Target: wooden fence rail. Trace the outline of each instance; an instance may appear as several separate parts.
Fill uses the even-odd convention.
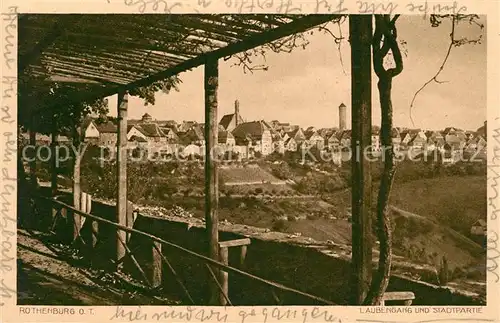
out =
[[[135,234],[151,240],[153,252],[159,256],[160,260],[165,263],[181,287],[187,298],[192,303],[194,303],[193,299],[186,287],[163,252],[163,246],[171,248],[200,261],[204,263],[208,270],[214,283],[218,286],[220,293],[220,305],[232,305],[228,291],[228,275],[229,273],[252,280],[253,281],[271,288],[272,294],[276,290],[301,296],[319,303],[329,305],[335,305],[333,302],[283,285],[251,274],[235,267],[229,266],[228,261],[228,257],[222,257],[222,261],[217,261],[205,256],[150,234],[85,212],[63,202],[44,196],[36,196],[35,198],[50,201],[52,209],[53,221],[56,222],[58,214],[70,213],[86,219],[81,222],[92,221],[92,244],[86,248],[95,248],[96,244],[97,234],[93,229],[101,223],[110,225],[128,234]],[[145,283],[152,288],[156,288],[161,282],[161,266],[158,264],[153,264],[153,274],[149,279],[144,270],[136,259],[133,252],[122,239],[118,239],[125,249],[127,257],[130,258],[139,271]],[[236,239],[238,240],[224,241],[219,243],[219,247],[223,254],[227,255],[229,247],[236,247],[240,248],[240,266],[242,266],[246,253],[247,247],[250,243],[250,239]],[[218,269],[222,272],[222,279],[218,278],[211,266]],[[77,236],[82,240],[77,228]],[[87,203],[83,204],[88,211]]]

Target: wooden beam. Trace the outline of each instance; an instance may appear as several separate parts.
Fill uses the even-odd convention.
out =
[[[218,186],[218,169],[216,160],[211,156],[218,141],[217,93],[218,87],[218,59],[209,59],[205,65],[204,83],[205,95],[205,217],[208,246],[208,255],[211,259],[219,261],[218,210],[218,195],[219,191]],[[211,282],[210,291],[210,305],[219,305],[219,297],[220,292],[217,285]],[[212,269],[218,278],[221,271],[217,268]]]
[[[388,292],[384,293],[383,298],[385,301],[404,300],[402,301],[410,300],[414,300],[415,298],[415,294],[412,292],[398,291],[400,292]]]
[[[33,189],[36,189],[38,184],[36,174],[36,151],[35,153],[36,145],[36,131],[34,130],[36,121],[34,117],[32,117],[30,121],[31,123],[29,131],[29,145],[34,148],[32,148],[32,152],[30,152],[30,158],[31,158],[29,162],[30,176],[30,181]]]
[[[54,198],[57,194],[58,186],[57,187],[58,173],[58,161],[56,157],[56,153],[58,142],[58,138],[56,118],[54,115],[52,122],[51,145],[51,154],[50,158],[51,164],[51,193]]]
[[[229,279],[228,272],[223,270],[221,272],[221,290],[222,288],[221,294],[219,298],[219,305],[224,306],[228,305],[227,304],[227,300],[229,299]],[[220,253],[220,262],[227,266],[229,265],[229,249],[226,247],[221,247],[219,251]]]
[[[371,181],[370,162],[364,157],[364,152],[371,144],[371,80],[372,70],[371,59],[372,15],[349,15],[351,53],[351,91],[352,113],[351,159],[352,167],[352,275],[351,280],[352,294],[351,305],[361,305],[365,298],[372,279],[371,202]]]
[[[118,118],[117,141],[117,181],[118,185],[117,194],[117,214],[116,223],[127,226],[127,121],[128,99],[128,92],[120,92],[118,95],[117,114]],[[126,249],[123,244],[126,240],[126,232],[122,230],[117,230],[116,235],[117,235],[116,244],[117,251],[116,256],[117,263],[126,255]]]
[[[73,197],[73,206],[77,209],[85,210],[81,202],[81,197],[82,195],[80,182],[81,176],[81,160],[79,155],[80,139],[80,135],[78,127],[73,128],[73,146],[77,148],[77,153],[75,154],[72,148],[73,156],[73,181],[72,185]],[[73,214],[74,222],[74,231],[73,240],[76,240],[79,234],[81,218],[80,214]]]
[[[161,286],[162,282],[162,268],[163,264],[161,255],[162,249],[162,244],[158,242],[154,241],[151,241],[152,245],[152,259],[151,276],[150,280],[151,280],[152,287],[155,288]]]
[[[219,242],[219,246],[222,248],[233,247],[239,246],[243,246],[251,244],[251,240],[248,238],[242,238],[244,239],[240,239],[225,241]]]

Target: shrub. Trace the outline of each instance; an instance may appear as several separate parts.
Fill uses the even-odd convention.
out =
[[[263,193],[263,189],[259,187],[254,190],[254,191],[256,195],[261,194]]]
[[[273,231],[284,232],[288,226],[287,222],[286,221],[282,219],[278,219],[273,222],[272,229]]]
[[[319,217],[313,214],[309,214],[305,217],[309,220],[317,220]]]

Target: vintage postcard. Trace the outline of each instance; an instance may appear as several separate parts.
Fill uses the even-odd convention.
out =
[[[0,321],[5,322],[267,322],[499,322],[500,253],[498,230],[500,167],[499,23],[500,5],[497,1],[451,1],[236,0],[159,1],[155,0],[102,0],[62,2],[2,1],[2,100],[0,116],[1,204],[1,236]]]

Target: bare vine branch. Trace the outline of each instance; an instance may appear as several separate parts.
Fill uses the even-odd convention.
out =
[[[395,15],[391,20],[390,15],[375,15],[375,28],[372,46],[374,71],[379,79],[378,86],[382,118],[381,127],[381,142],[384,152],[384,169],[381,178],[377,201],[377,217],[378,225],[377,236],[380,243],[378,270],[371,283],[370,288],[364,301],[364,305],[380,305],[389,282],[392,259],[392,236],[389,211],[389,199],[394,179],[396,168],[394,162],[394,152],[392,142],[393,115],[391,94],[392,86],[392,79],[401,73],[403,69],[402,55],[398,44],[396,24],[399,15]],[[384,58],[389,54],[389,50],[391,52],[395,62],[395,67],[386,69],[384,68],[383,63]]]
[[[270,68],[265,64],[254,64],[253,62],[257,57],[263,58],[266,62],[266,53],[270,51],[276,53],[290,53],[297,48],[305,49],[310,43],[306,37],[307,33],[312,34],[314,29],[330,34],[334,39],[339,51],[342,67],[345,75],[342,55],[341,54],[341,42],[344,38],[341,31],[340,25],[345,18],[345,16],[339,15],[339,16],[326,24],[315,27],[308,31],[291,35],[256,48],[230,56],[224,58],[225,62],[235,57],[236,61],[232,66],[242,67],[244,73],[252,72],[261,70],[266,71]],[[338,24],[340,36],[335,35],[326,25],[331,22]]]
[[[477,21],[478,17],[477,15],[431,15],[430,22],[432,27],[437,27],[441,25],[443,18],[447,18],[451,17],[451,23],[450,42],[447,49],[445,56],[441,64],[436,73],[417,90],[414,95],[410,104],[410,119],[413,125],[415,124],[412,115],[413,110],[415,101],[417,97],[429,84],[433,83],[441,84],[449,82],[445,81],[438,80],[438,77],[444,69],[450,55],[451,51],[453,47],[457,47],[468,44],[477,44],[481,43],[482,38],[482,34],[476,39],[469,39],[465,38],[457,39],[455,37],[456,27],[461,20],[468,20],[469,24],[473,24],[477,26],[482,30],[485,26]]]

